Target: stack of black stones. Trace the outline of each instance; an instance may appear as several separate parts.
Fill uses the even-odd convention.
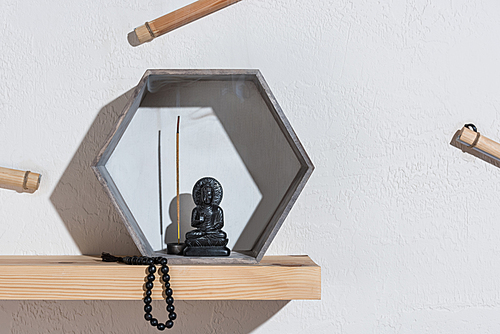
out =
[[[112,261],[122,262],[126,264],[135,265],[148,265],[145,287],[145,296],[143,300],[145,304],[144,308],[145,314],[144,316],[145,320],[149,321],[151,325],[157,327],[157,329],[161,331],[172,328],[174,324],[173,322],[177,316],[173,309],[175,309],[173,304],[174,300],[172,296],[173,292],[170,286],[169,280],[170,282],[169,268],[167,264],[168,262],[166,258],[158,257],[136,257],[138,256],[120,258],[104,253],[102,256],[103,261],[111,262]],[[169,319],[165,323],[161,323],[151,314],[152,310],[151,304],[152,300],[151,296],[155,278],[155,274],[157,270],[156,266],[157,264],[161,265],[160,271],[162,275],[162,279],[164,284],[164,291],[167,305],[166,309],[169,313]]]

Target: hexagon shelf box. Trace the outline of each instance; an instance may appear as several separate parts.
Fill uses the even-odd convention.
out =
[[[138,84],[110,136],[93,164],[93,169],[110,196],[140,252],[147,256],[168,256],[172,263],[256,263],[260,261],[314,169],[311,162],[265,81],[258,70],[148,70]],[[181,239],[190,228],[190,218],[194,203],[191,197],[192,187],[198,179],[207,176],[215,177],[222,184],[224,196],[220,205],[224,212],[224,229],[229,239],[230,257],[188,257],[168,255],[162,249],[163,242],[177,242],[177,233],[175,151],[176,118],[181,115],[180,138]],[[160,218],[159,150],[161,154],[161,177],[164,241],[160,232]]]

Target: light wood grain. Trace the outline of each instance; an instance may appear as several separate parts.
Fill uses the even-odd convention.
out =
[[[41,177],[40,174],[27,171],[18,170],[0,167],[0,187],[3,188],[13,190],[20,192],[26,192],[33,193],[38,189]]]
[[[481,134],[479,138],[475,147],[476,148],[493,156],[500,159],[500,144],[486,137]],[[460,134],[459,139],[469,145],[472,145],[476,139],[477,133],[465,127],[463,127]]]
[[[85,256],[0,256],[0,299],[7,300],[137,300],[143,298],[143,289],[146,267],[102,262],[99,257]],[[259,264],[249,265],[170,265],[171,284],[175,300],[268,300],[321,299],[321,268],[307,256],[266,256]],[[156,279],[152,299],[163,299],[160,286]]]
[[[146,24],[135,29],[135,32],[140,43],[148,42],[155,38],[201,18],[217,11],[242,0],[200,0],[167,14],[148,23],[153,35],[153,37],[148,29]]]

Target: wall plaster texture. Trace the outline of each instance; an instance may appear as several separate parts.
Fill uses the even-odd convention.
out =
[[[499,218],[500,170],[449,145],[452,135],[466,122],[474,122],[485,136],[500,140],[500,47],[498,42],[500,2],[493,0],[407,1],[247,0],[134,49],[128,45],[125,35],[135,27],[187,3],[180,0],[162,1],[25,1],[3,0],[0,4],[1,51],[0,56],[0,165],[43,173],[41,187],[33,196],[0,189],[0,255],[27,254],[136,253],[135,247],[89,166],[131,90],[147,68],[260,68],[317,168],[267,254],[307,254],[322,266],[322,300],[281,302],[204,301],[176,302],[179,316],[174,333],[500,333],[500,229]],[[0,333],[155,333],[142,319],[142,302],[0,301]]]

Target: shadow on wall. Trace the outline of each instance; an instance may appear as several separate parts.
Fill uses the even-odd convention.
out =
[[[194,229],[191,225],[191,218],[192,212],[196,205],[195,204],[191,194],[187,193],[184,193],[179,195],[180,203],[180,231],[181,229],[180,241],[183,242],[185,241],[185,233]],[[177,234],[177,197],[174,197],[171,201],[169,206],[169,210],[170,224],[167,226],[165,236],[165,243],[176,243],[178,235]]]
[[[109,333],[158,333],[157,329],[152,327],[143,317],[143,301],[1,301],[0,306],[0,318],[6,321],[1,323],[3,328],[9,328],[12,333]],[[290,301],[176,301],[174,305],[178,316],[170,333],[215,333],[219,334],[228,333],[250,333],[269,319]],[[153,314],[159,321],[166,322],[167,314],[164,307],[164,301],[153,301]]]
[[[132,89],[105,106],[101,109],[59,181],[50,197],[51,201],[82,254],[99,254],[104,251],[114,254],[125,254],[130,255],[139,253],[133,241],[127,231],[111,201],[92,170],[91,165],[102,145],[107,138],[125,106],[132,91]]]

